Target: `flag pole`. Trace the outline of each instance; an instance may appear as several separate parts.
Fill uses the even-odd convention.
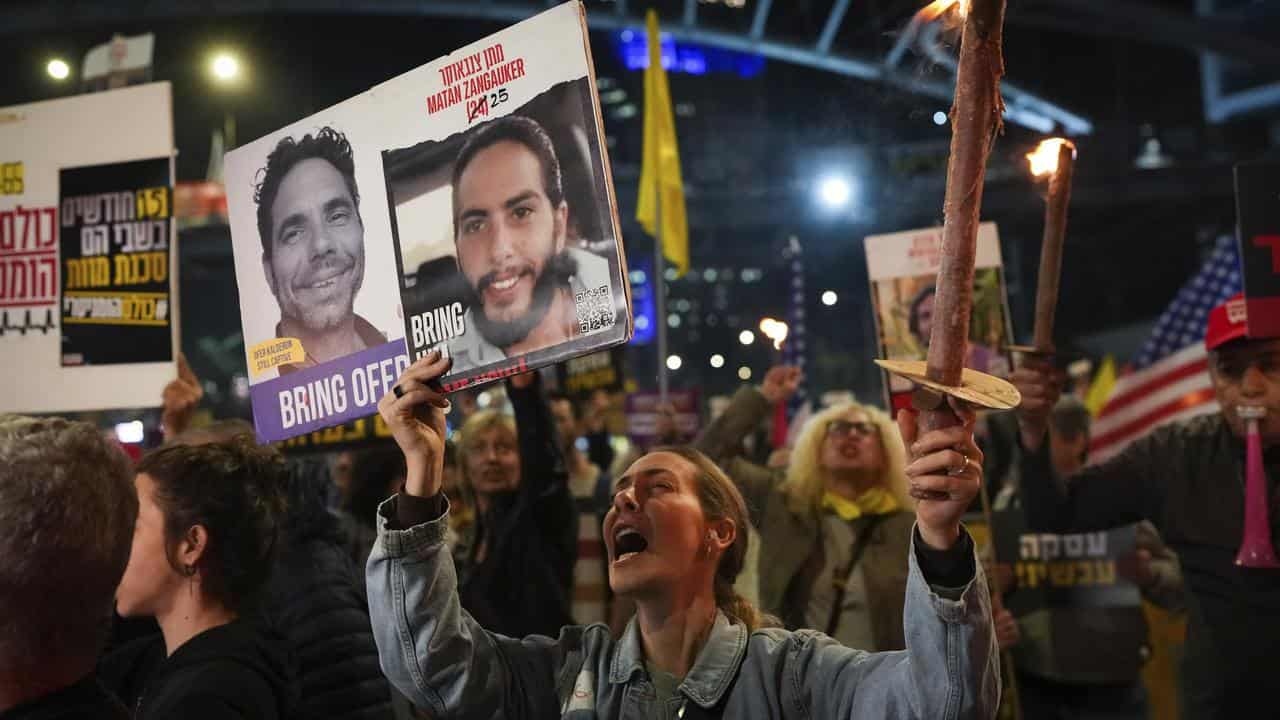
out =
[[[668,398],[668,372],[666,360],[668,354],[667,342],[665,262],[663,251],[662,234],[663,233],[661,187],[659,183],[656,207],[656,220],[654,238],[655,255],[653,288],[656,296],[657,354],[659,395],[662,402],[666,402]]]

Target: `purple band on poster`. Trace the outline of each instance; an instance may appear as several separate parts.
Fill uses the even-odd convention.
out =
[[[274,442],[337,425],[373,414],[381,397],[393,387],[399,376],[410,364],[404,341],[396,340],[313,367],[301,370],[252,386],[250,390],[256,431],[260,442]]]

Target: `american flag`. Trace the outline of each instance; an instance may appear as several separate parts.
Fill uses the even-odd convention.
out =
[[[1218,239],[1206,263],[1194,277],[1181,288],[1174,300],[1156,322],[1154,331],[1142,348],[1130,372],[1117,380],[1114,390],[1092,427],[1090,463],[1102,462],[1119,451],[1160,424],[1219,411],[1208,373],[1208,360],[1203,341],[1208,316],[1211,310],[1241,290],[1240,264],[1235,239],[1226,234]]]

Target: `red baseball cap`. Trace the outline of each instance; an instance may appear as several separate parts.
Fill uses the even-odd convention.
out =
[[[1205,337],[1206,350],[1211,351],[1231,341],[1241,338],[1248,337],[1247,324],[1246,304],[1242,293],[1238,293],[1213,309],[1209,315]]]

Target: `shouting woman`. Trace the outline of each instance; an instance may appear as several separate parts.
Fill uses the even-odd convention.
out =
[[[986,583],[960,518],[979,488],[981,456],[972,439],[973,414],[959,409],[965,424],[916,438],[914,418],[904,413],[899,424],[915,458],[905,471],[915,489],[945,491],[947,499],[919,501],[908,564],[905,651],[872,653],[845,647],[822,633],[759,627],[758,613],[731,589],[747,550],[747,507],[733,483],[699,451],[680,447],[654,449],[636,461],[616,480],[614,499],[604,523],[611,589],[636,603],[636,615],[616,642],[605,625],[563,627],[557,637],[510,638],[488,632],[461,609],[452,559],[444,544],[449,506],[441,491],[447,402],[435,381],[448,370],[449,360],[434,352],[408,368],[379,409],[405,454],[408,473],[405,490],[380,507],[379,536],[367,567],[370,604],[382,665],[392,681],[418,705],[441,717],[506,718],[584,717],[616,718],[773,717],[796,718],[931,718],[992,717],[1000,692]]]

